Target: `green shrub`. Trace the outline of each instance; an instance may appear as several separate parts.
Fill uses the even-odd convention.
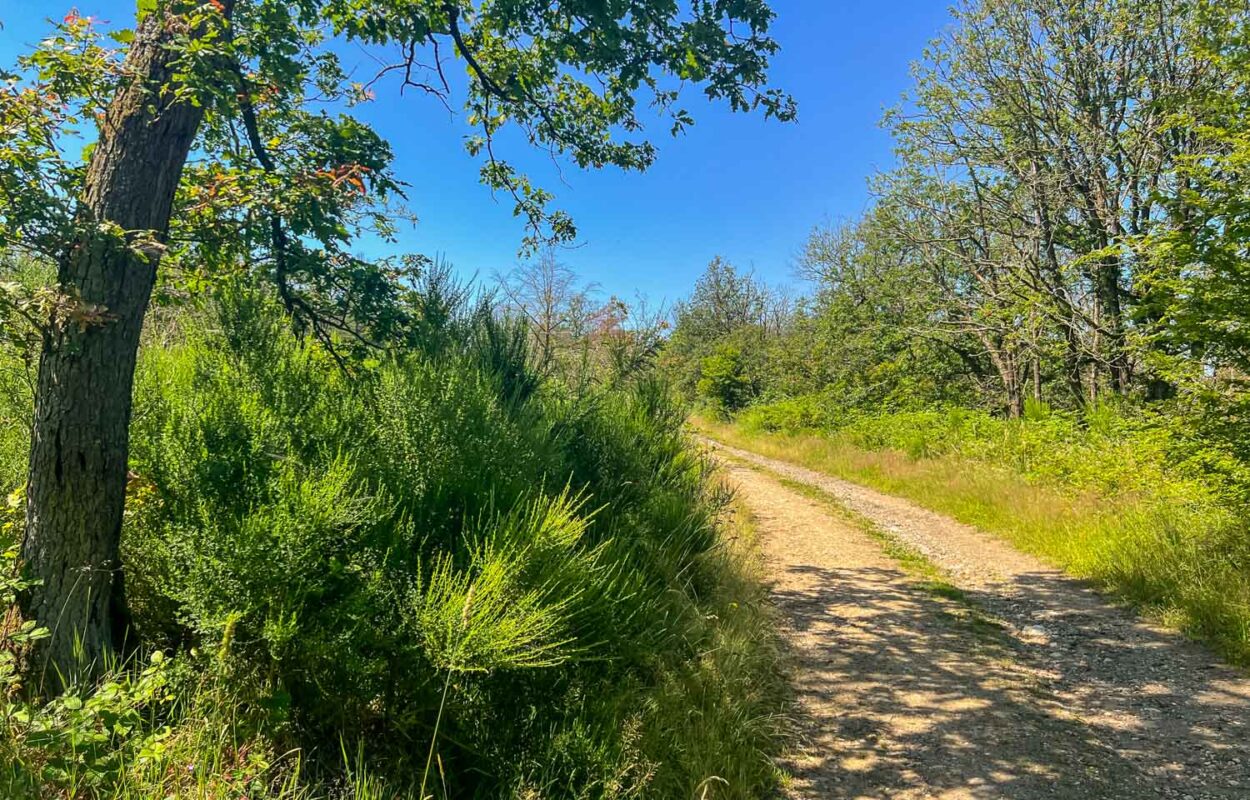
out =
[[[141,652],[173,652],[159,669],[134,661],[96,687],[76,687],[50,703],[9,707],[40,725],[10,726],[0,737],[29,792],[76,792],[85,797],[167,796],[229,797],[378,796],[383,783],[402,793],[430,780],[438,796],[581,798],[657,796],[760,797],[774,782],[783,703],[774,632],[762,609],[762,589],[725,549],[720,530],[725,502],[684,433],[684,414],[661,383],[643,378],[590,398],[538,380],[528,371],[524,333],[462,303],[422,338],[428,345],[355,366],[350,379],[321,347],[296,340],[271,298],[237,289],[208,310],[183,312],[161,346],[144,349],[137,378],[130,481],[123,545],[127,595]],[[92,756],[67,761],[58,742],[86,740],[94,741]],[[117,709],[134,716],[125,736],[104,729]],[[44,770],[51,759],[78,764],[73,775]],[[5,517],[9,542],[19,536],[20,512]],[[204,769],[239,775],[234,790]]]
[[[754,384],[748,372],[742,350],[735,345],[724,344],[717,347],[715,351],[700,361],[700,376],[696,385],[697,396],[704,402],[720,417],[724,418],[744,407],[754,395]]]
[[[803,431],[826,430],[833,428],[836,423],[834,408],[828,397],[820,394],[809,394],[751,406],[742,411],[737,420],[744,429],[761,432],[786,432],[793,433]]]

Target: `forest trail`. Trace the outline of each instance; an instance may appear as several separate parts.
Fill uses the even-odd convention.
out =
[[[790,795],[804,800],[821,798],[1177,798],[1183,800],[1250,798],[1250,680],[1196,644],[1140,621],[1076,581],[1000,540],[900,499],[777,460],[708,441],[758,524],[773,593],[795,653],[793,668],[803,743],[784,765],[794,778]],[[941,582],[909,571],[890,555],[892,542],[924,555],[944,575]]]

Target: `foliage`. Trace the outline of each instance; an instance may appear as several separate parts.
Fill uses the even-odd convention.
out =
[[[810,395],[750,407],[737,418],[742,428],[750,433],[825,434],[869,451],[900,451],[915,459],[949,457],[997,465],[1038,484],[1110,498],[1148,495],[1174,502],[1241,507],[1245,483],[1236,476],[1221,481],[1212,469],[1212,462],[1233,457],[1210,442],[1195,438],[1184,425],[1151,412],[1107,403],[1078,412],[1051,409],[1042,404],[1030,404],[1024,417],[1016,420],[999,418],[984,411],[951,406],[899,412],[859,412],[839,406],[827,396]]]
[[[1189,131],[1198,146],[1177,164],[1174,177],[1178,190],[1163,197],[1171,222],[1143,238],[1142,301],[1136,311],[1141,340],[1148,351],[1148,366],[1168,381],[1187,420],[1188,434],[1198,447],[1207,444],[1209,468],[1222,479],[1245,481],[1250,452],[1243,412],[1250,401],[1246,379],[1250,359],[1245,330],[1250,308],[1245,262],[1250,232],[1245,176],[1250,150],[1250,132],[1245,121],[1250,83],[1250,42],[1246,37],[1247,10],[1243,3],[1204,2],[1194,5],[1189,42],[1220,79],[1170,98],[1165,108],[1176,124]]]
[[[31,322],[27,304],[37,297],[39,288],[46,284],[47,274],[37,265],[21,259],[0,258],[0,487],[15,487],[22,484],[27,466],[28,416],[33,400],[35,366],[37,362],[38,330]]]
[[[72,11],[15,69],[1,74],[0,121],[10,134],[0,152],[0,242],[55,256],[59,243],[70,241],[85,170],[59,146],[65,140],[95,141],[115,91],[126,81],[121,65],[129,47],[144,37],[142,25],[167,14],[181,18],[169,46],[176,56],[168,90],[207,111],[197,145],[204,157],[185,167],[175,220],[179,234],[164,243],[198,281],[213,280],[219,266],[237,270],[254,249],[269,250],[269,268],[291,309],[343,323],[349,287],[381,289],[369,265],[350,255],[347,243],[366,228],[388,237],[394,231],[392,199],[403,198],[387,144],[363,122],[342,111],[375,99],[379,90],[416,88],[450,106],[459,92],[474,135],[465,139],[468,151],[482,158],[481,182],[511,195],[535,238],[571,239],[576,231],[568,215],[548,208],[552,196],[500,157],[497,139],[511,127],[525,140],[586,167],[648,168],[657,155],[653,142],[632,137],[644,130],[638,103],[645,99],[678,134],[695,120],[681,102],[682,84],[699,86],[707,98],[783,120],[794,119],[794,102],[767,84],[767,62],[778,48],[767,32],[775,14],[763,1],[699,4],[682,10],[654,0],[635,0],[612,9],[573,7],[533,9],[502,3],[377,0],[304,0],[300,2],[143,0],[132,27],[101,32],[101,22]],[[402,54],[366,80],[353,80],[341,63],[331,37],[376,50],[398,45]],[[123,231],[129,247],[150,233]],[[449,68],[449,55],[465,70],[461,76]]]
[[[746,374],[742,351],[732,345],[722,345],[700,362],[700,377],[696,388],[699,396],[723,417],[744,407],[754,393],[751,378]]]
[[[834,405],[826,395],[806,394],[753,405],[743,411],[734,419],[746,430],[753,432],[782,432],[791,433],[826,430],[835,427]]]
[[[640,375],[587,396],[532,376],[524,331],[513,337],[463,289],[434,280],[418,307],[440,310],[417,348],[345,375],[327,352],[290,334],[276,298],[243,282],[226,287],[214,304],[168,313],[140,365],[123,555],[136,634],[160,664],[124,664],[102,682],[35,705],[17,698],[16,712],[39,722],[7,729],[0,742],[13,757],[12,785],[25,791],[120,797],[183,791],[202,797],[372,796],[368,785],[407,790],[429,777],[437,796],[627,797],[693,795],[706,782],[707,797],[756,797],[777,779],[770,758],[780,740],[784,699],[776,664],[780,656],[760,585],[722,539],[724,501],[683,434],[684,414],[653,379]],[[426,774],[421,757],[432,743],[437,775]],[[53,775],[39,765],[53,761],[78,767]]]

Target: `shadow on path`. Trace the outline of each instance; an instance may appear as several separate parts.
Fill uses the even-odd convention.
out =
[[[1178,800],[1250,800],[1250,681],[1201,647],[1106,603],[1091,588],[979,531],[885,495],[780,462],[746,454],[766,468],[824,490],[945,569],[961,595],[947,598],[904,572],[873,539],[822,504],[788,488],[769,475],[731,464],[727,472],[759,523],[776,601],[789,627],[805,744],[787,766],[795,779],[792,796],[808,798],[1174,798]]]
[[[1087,727],[1047,703],[1034,676],[1013,663],[1009,647],[992,631],[983,630],[953,602],[934,597],[897,569],[874,567],[836,569],[790,564],[778,581],[775,599],[792,626],[795,655],[796,689],[808,714],[802,722],[807,741],[803,754],[790,765],[801,798],[911,797],[1142,798],[1155,796],[1130,762],[1103,746]]]

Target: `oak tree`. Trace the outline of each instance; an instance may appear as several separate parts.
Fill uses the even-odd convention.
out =
[[[680,90],[694,85],[709,99],[788,121],[796,112],[790,97],[767,86],[767,62],[778,48],[767,32],[774,15],[764,0],[612,0],[139,0],[134,27],[101,38],[92,21],[72,14],[9,74],[0,94],[0,245],[37,254],[56,263],[56,284],[38,297],[8,297],[39,323],[42,333],[22,558],[38,583],[23,608],[53,629],[35,665],[51,664],[54,680],[66,681],[99,663],[126,628],[118,550],[125,494],[132,383],[142,328],[158,276],[175,276],[181,289],[199,288],[228,272],[247,271],[270,280],[298,326],[336,354],[377,346],[405,322],[391,299],[410,262],[366,262],[350,254],[350,244],[359,231],[393,232],[394,203],[413,191],[396,178],[386,142],[349,110],[380,92],[402,92],[463,108],[469,153],[480,158],[482,183],[511,197],[533,243],[575,237],[573,221],[551,206],[552,196],[505,160],[499,137],[510,127],[531,145],[587,168],[647,169],[658,153],[642,129],[654,117],[675,135],[694,123]],[[336,55],[340,41],[371,49],[385,65],[375,75],[353,80]],[[81,160],[67,155],[82,139],[90,142]]]

